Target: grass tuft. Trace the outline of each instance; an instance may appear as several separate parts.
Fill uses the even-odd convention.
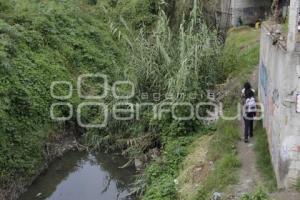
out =
[[[262,122],[259,122],[255,128],[256,138],[255,150],[257,159],[257,166],[260,173],[263,178],[264,182],[264,186],[270,191],[275,191],[277,188],[277,184],[276,179],[271,160],[271,156],[269,151],[269,147],[267,135],[265,130],[262,126]]]
[[[300,179],[298,179],[295,186],[296,191],[300,192]]]
[[[253,194],[246,194],[240,199],[243,200],[269,200],[270,198],[268,194],[267,193],[264,188],[260,187],[259,186]]]

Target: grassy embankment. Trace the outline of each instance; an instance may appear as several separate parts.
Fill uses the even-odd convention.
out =
[[[132,27],[141,27],[144,23],[150,27],[157,17],[149,11],[150,3],[155,11],[155,1],[132,1],[128,0],[126,4],[110,5],[111,1],[101,1],[102,5],[91,0],[81,0],[57,1],[53,0],[41,1],[24,0],[18,1],[0,0],[0,129],[0,195],[9,195],[32,179],[44,166],[47,160],[51,142],[59,144],[63,136],[69,133],[73,134],[80,129],[76,126],[76,112],[68,122],[59,123],[53,122],[50,118],[50,107],[53,102],[69,102],[75,107],[81,102],[75,89],[70,99],[61,101],[52,98],[50,94],[50,86],[53,81],[68,81],[72,83],[73,88],[76,88],[76,82],[78,75],[86,73],[102,73],[108,75],[110,81],[122,79],[122,70],[128,63],[126,59],[127,45],[111,34],[111,28],[103,6],[107,8],[108,12],[118,18],[118,14],[122,14]],[[55,87],[55,95],[68,95],[68,86]],[[56,116],[68,116],[68,110],[64,106],[56,110]],[[84,85],[85,91],[93,91],[94,86]]]
[[[215,191],[222,191],[226,190],[227,186],[236,182],[237,176],[238,159],[235,151],[235,147],[240,135],[239,123],[236,121],[223,121],[221,119],[217,125],[217,133],[222,134],[216,139],[217,143],[212,142],[211,149],[207,152],[214,152],[221,157],[217,158],[215,170],[203,181],[203,186],[201,186],[200,193],[198,193],[196,199],[208,199],[205,195],[210,194]],[[239,94],[240,88],[245,81],[250,79],[253,72],[258,64],[259,58],[259,47],[260,49],[259,41],[260,31],[245,27],[236,29],[230,30],[226,42],[226,47],[230,50],[239,51],[237,54],[238,61],[237,59],[235,70],[232,74],[233,77],[238,76],[239,87],[235,89],[238,90],[231,94],[235,96],[229,97],[230,102],[239,102]],[[257,140],[255,148],[257,153],[257,165],[261,175],[265,178],[266,184],[271,187],[277,186],[275,181],[274,183],[274,175],[272,166],[270,160],[270,155],[268,145],[267,137],[260,123],[259,122],[255,129]],[[249,195],[250,199],[254,199],[257,197],[268,198],[260,188],[253,195]],[[227,111],[235,113],[236,109],[229,106]],[[209,160],[213,159],[213,157],[209,156]]]
[[[49,116],[50,104],[58,102],[50,96],[50,86],[52,81],[62,80],[70,81],[75,89],[77,76],[84,73],[103,73],[109,76],[110,86],[114,80],[132,80],[142,92],[198,92],[205,93],[206,87],[219,83],[230,73],[244,69],[251,71],[258,48],[247,44],[247,35],[239,35],[241,47],[236,51],[228,44],[228,49],[222,53],[216,34],[203,25],[203,20],[194,20],[194,24],[185,24],[179,35],[170,33],[165,18],[159,21],[156,29],[149,39],[143,36],[148,35],[158,17],[157,0],[138,1],[130,0],[118,2],[107,1],[94,5],[95,1],[82,0],[78,1],[73,0],[61,2],[50,0],[41,2],[25,0],[16,2],[0,0],[0,28],[1,32],[0,45],[1,66],[0,107],[0,145],[0,188],[6,191],[13,190],[7,186],[17,183],[25,184],[40,171],[47,159],[46,145],[48,141],[54,141],[69,131],[76,129],[76,120],[74,116],[69,122],[59,124],[53,123]],[[141,153],[149,147],[143,143],[146,135],[157,135],[163,144],[163,157],[146,169],[146,188],[145,199],[171,199],[177,196],[176,186],[174,180],[179,174],[180,164],[191,151],[189,145],[201,135],[211,134],[215,138],[210,146],[209,160],[213,160],[215,169],[212,173],[216,173],[220,178],[216,180],[214,174],[209,174],[206,183],[199,191],[201,197],[208,197],[215,184],[221,189],[234,180],[232,172],[239,165],[234,151],[238,133],[234,129],[236,121],[232,125],[219,121],[216,126],[206,127],[196,122],[184,123],[174,121],[168,116],[162,121],[152,121],[147,110],[143,112],[143,119],[138,122],[113,123],[104,131],[89,131],[92,146],[112,146],[123,138],[135,139],[140,138],[141,142],[137,141],[138,145],[129,148],[130,152],[137,151]],[[72,98],[67,100],[75,106],[81,103],[75,92]],[[56,95],[64,95],[68,93],[64,87],[56,89]],[[84,85],[86,90],[92,92],[98,89],[89,85]],[[61,108],[56,115],[66,115],[68,111]],[[126,27],[120,21],[120,14],[128,23]],[[134,31],[145,27],[147,32],[134,33]],[[122,34],[122,29],[131,32],[127,37]],[[120,150],[124,148],[126,141],[121,140]],[[96,113],[89,112],[97,122]],[[108,98],[109,104],[114,102]],[[222,134],[221,130],[229,134]],[[120,23],[111,23],[112,20]]]
[[[86,73],[102,73],[109,77],[109,87],[117,80],[128,80],[134,83],[137,93],[135,97],[129,100],[132,103],[141,103],[140,93],[175,94],[170,100],[163,96],[158,102],[150,98],[150,103],[159,104],[191,101],[192,97],[188,94],[197,94],[195,102],[203,100],[202,96],[207,88],[219,83],[228,75],[222,57],[221,44],[216,32],[208,28],[198,11],[196,1],[193,11],[190,16],[191,20],[186,20],[176,34],[169,29],[168,17],[158,9],[159,0],[138,1],[134,0],[114,1],[77,0],[61,1],[52,0],[42,1],[27,0],[21,1],[8,1],[0,0],[1,13],[0,26],[1,33],[0,44],[1,67],[0,106],[0,145],[0,185],[2,198],[9,198],[14,192],[18,192],[36,176],[48,161],[51,142],[56,146],[66,134],[77,132],[76,111],[68,122],[53,123],[49,116],[50,105],[57,102],[68,102],[74,106],[74,112],[81,101],[75,92],[77,76]],[[151,148],[158,147],[161,142],[167,158],[164,162],[166,168],[156,170],[153,166],[149,167],[153,173],[148,173],[148,183],[158,185],[155,177],[166,171],[171,173],[165,176],[168,181],[174,174],[180,160],[185,154],[184,148],[193,140],[185,135],[204,125],[195,120],[186,122],[174,120],[170,114],[164,115],[162,120],[152,120],[150,107],[141,111],[141,119],[128,121],[111,120],[106,129],[85,129],[87,145],[97,150],[105,148],[116,149],[131,157],[142,156]],[[69,81],[75,89],[72,98],[65,100],[58,100],[51,97],[50,86],[53,81]],[[85,122],[100,122],[102,114],[99,108],[93,107],[82,112],[82,117]],[[88,94],[102,93],[92,81],[83,83],[83,87]],[[172,184],[164,185],[165,181],[162,185],[164,191],[154,198],[169,194],[174,195]],[[56,116],[68,116],[68,111],[66,105],[55,109]],[[111,93],[103,100],[110,108],[119,100],[113,98]],[[68,95],[68,87],[55,87],[55,95]],[[119,92],[128,94],[129,88],[121,88]],[[175,114],[184,114],[187,109],[181,108]],[[153,189],[146,190],[146,196],[151,196]],[[188,97],[175,96],[184,92]]]
[[[186,199],[209,199],[214,191],[225,192],[228,185],[236,183],[238,179],[238,170],[240,164],[236,150],[236,146],[240,136],[239,122],[237,120],[229,121],[220,120],[205,130],[193,136],[186,136],[179,140],[180,142],[169,143],[170,147],[164,150],[164,159],[168,161],[162,166],[160,162],[153,163],[147,170],[147,175],[150,176],[146,195],[144,199],[171,199],[175,198]],[[237,87],[224,99],[226,116],[234,116],[236,112],[235,103],[239,102],[240,89],[244,81],[250,78],[254,69],[258,65],[259,53],[259,38],[260,32],[251,28],[244,27],[230,30],[226,42],[225,51],[228,52],[227,57],[227,68],[231,73],[233,78],[238,77],[238,82]],[[262,128],[258,125],[256,129],[259,136],[257,144],[258,154],[258,163],[261,163],[261,173],[272,179],[272,172],[265,173],[265,170],[270,170],[271,165],[265,136],[262,132]],[[254,196],[265,195],[260,190]]]
[[[238,80],[239,80],[241,86],[253,73],[254,67],[258,65],[259,53],[259,38],[260,32],[246,27],[229,31],[228,37],[226,41],[226,46],[230,49],[234,48],[241,52],[237,55],[239,55],[238,67],[232,76],[239,76]],[[276,187],[276,181],[271,161],[269,149],[267,136],[261,122],[256,124],[255,131],[256,135],[255,150],[257,158],[256,159],[256,165],[260,174],[263,178],[263,183],[253,194],[245,195],[242,199],[268,199],[267,191],[273,191]],[[237,174],[231,170],[236,170],[230,165],[225,165],[224,169],[220,168],[214,171],[211,176],[208,176],[208,179],[204,181],[204,187],[208,192],[218,191],[221,189],[225,188],[230,184],[234,183],[234,179],[231,180],[232,176]],[[239,134],[239,124],[236,122],[224,122],[225,130],[222,126],[222,120],[219,126],[217,126],[217,130],[223,130],[223,140],[221,137],[220,143],[212,146],[213,149],[217,150],[219,145],[221,147],[219,152],[222,152],[222,147],[227,146],[225,142],[221,142],[222,140],[226,141],[230,138],[230,134],[226,133],[226,128],[229,129],[230,133],[234,133]],[[215,188],[215,183],[210,184],[214,179],[218,180],[220,187]],[[227,154],[230,155],[230,151],[226,150],[220,160],[227,160],[223,157]],[[233,102],[238,102],[240,97],[236,96],[232,98]],[[200,192],[196,199],[201,199],[202,195]],[[216,176],[219,172],[224,175],[224,177]],[[234,146],[237,142],[233,140],[230,144]],[[229,172],[225,171],[229,169]]]

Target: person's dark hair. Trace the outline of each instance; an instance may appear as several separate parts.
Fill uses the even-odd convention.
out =
[[[250,98],[254,97],[254,93],[251,89],[250,87],[250,89],[246,89],[245,92],[245,98],[248,99],[246,98]]]
[[[250,83],[248,82],[247,81],[244,85],[245,90],[251,90],[252,87]]]
[[[244,85],[245,92],[245,96],[246,100],[248,98],[254,97],[254,92],[253,92],[251,84],[248,82],[247,81]]]

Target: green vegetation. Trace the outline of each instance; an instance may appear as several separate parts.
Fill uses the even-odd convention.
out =
[[[227,47],[235,49],[240,49],[241,51],[240,57],[238,65],[242,67],[242,72],[246,74],[252,71],[254,66],[258,64],[259,52],[259,30],[255,30],[247,27],[241,27],[243,28],[234,29],[229,31],[229,35],[227,41]],[[270,191],[274,191],[277,186],[276,180],[272,165],[271,160],[266,132],[262,126],[260,121],[255,128],[255,132],[257,132],[257,138],[255,148],[256,153],[257,157],[257,165],[265,181],[264,186]],[[248,78],[243,77],[241,81],[244,81]],[[237,68],[237,72],[239,71]]]
[[[255,192],[252,193],[254,194],[247,194],[243,196],[241,200],[269,200],[270,198],[269,196],[262,187],[258,187]]]
[[[124,76],[120,73],[128,64],[126,57],[127,46],[124,41],[119,41],[111,34],[109,20],[105,12],[109,9],[113,10],[106,1],[101,4],[96,1],[80,0],[58,1],[54,0],[40,1],[30,0],[14,1],[0,0],[0,7],[0,95],[0,188],[4,189],[13,183],[25,182],[32,177],[37,174],[46,161],[47,154],[45,147],[46,142],[50,141],[58,135],[62,135],[75,127],[76,120],[74,116],[69,122],[61,123],[53,123],[49,116],[50,105],[58,100],[53,99],[50,94],[50,86],[53,81],[70,81],[75,89],[77,76],[84,73],[95,73],[100,72],[108,75],[111,81],[118,80]],[[114,12],[121,12],[126,9],[137,8],[131,17],[134,27],[144,22],[141,18],[150,22],[154,17],[149,4],[153,2],[149,0],[134,2],[126,6],[119,6]],[[70,100],[66,100],[75,106],[80,102],[75,92]],[[57,87],[55,91],[56,95],[64,95],[68,92],[62,87]],[[57,116],[69,115],[64,107],[57,110]],[[93,92],[93,87],[85,85],[87,91]]]
[[[239,124],[238,120],[230,121],[219,120],[214,126],[208,127],[206,129],[202,128],[201,134],[195,134],[195,139],[203,136],[203,134],[210,134],[214,137],[210,142],[207,160],[214,162],[214,170],[209,173],[201,183],[193,199],[209,199],[214,191],[226,191],[228,185],[236,183],[238,176],[238,169],[240,166],[240,162],[236,153],[236,145],[240,138],[239,128]],[[240,87],[247,78],[252,74],[251,70],[258,64],[259,52],[259,31],[249,28],[242,28],[230,30],[223,53],[220,58],[224,67],[222,73],[227,75],[234,74],[238,74],[240,78],[237,81],[241,83],[235,88],[230,93],[224,100],[225,106],[225,112],[226,116],[234,116],[237,112],[237,108],[233,106],[235,102],[239,102],[239,96],[235,95],[235,91],[240,91]],[[143,199],[171,199],[177,196],[172,192],[176,192],[176,187],[175,180],[178,176],[180,172],[181,164],[184,159],[184,155],[175,157],[167,155],[173,155],[173,153],[165,150],[165,157],[168,162],[164,163],[154,163],[149,167],[150,171],[145,172],[150,180],[147,184],[147,192]],[[190,154],[193,150],[188,146],[184,146],[184,151]],[[176,165],[169,165],[166,163],[176,163]]]
[[[236,183],[238,176],[238,169],[240,166],[240,162],[236,153],[236,145],[239,138],[239,129],[236,128],[239,126],[237,121],[226,121],[220,120],[216,125],[202,129],[202,133],[192,134],[192,133],[188,136],[176,138],[169,141],[166,143],[168,144],[164,150],[163,160],[159,160],[151,164],[146,170],[147,184],[146,192],[143,199],[168,199],[177,198],[176,183],[176,179],[178,176],[182,161],[193,149],[190,148],[190,144],[198,138],[208,134],[214,137],[209,141],[208,156],[208,160],[213,162],[214,170],[210,172],[206,178],[201,183],[201,185],[194,196],[194,199],[202,199],[204,200],[209,199],[214,191],[224,191],[228,185]],[[235,109],[231,108],[227,114],[227,116],[234,115]]]
[[[297,181],[295,187],[298,192],[300,192],[300,179],[298,180]]]
[[[228,59],[229,65],[233,66],[229,69],[235,71],[232,76],[238,75],[242,71],[246,74],[252,73],[254,67],[258,65],[259,61],[260,39],[260,31],[249,27],[240,27],[238,28],[234,28],[229,30],[227,39],[226,40],[225,51],[231,52],[231,58],[233,59]]]
[[[277,189],[277,184],[271,160],[271,156],[270,154],[268,140],[267,135],[265,130],[262,126],[262,123],[258,123],[255,128],[256,138],[255,148],[257,159],[257,166],[260,172],[260,174],[264,179],[264,185],[269,191],[273,191]]]
[[[181,162],[188,152],[188,147],[192,142],[195,138],[196,135],[190,135],[183,137],[179,137],[175,140],[170,138],[170,139],[166,141],[166,146],[165,146],[162,160],[159,160],[151,164],[146,170],[146,191],[144,195],[143,194],[143,199],[161,199],[159,200],[168,199],[176,199],[177,195],[175,181],[174,181],[178,174],[179,167]]]
[[[125,41],[128,46],[128,53],[127,55],[129,63],[124,72],[124,79],[129,80],[134,83],[136,91],[135,97],[129,102],[138,103],[144,103],[141,99],[142,93],[147,93],[149,97],[146,102],[155,104],[159,107],[166,109],[170,109],[172,104],[182,102],[190,102],[194,104],[206,99],[206,89],[213,87],[218,83],[223,81],[227,77],[224,73],[226,67],[222,62],[221,58],[222,52],[222,45],[216,32],[209,29],[203,21],[203,19],[196,5],[195,5],[188,21],[184,21],[178,33],[174,33],[170,30],[168,18],[162,10],[159,13],[155,28],[150,33],[146,30],[142,29],[137,33],[132,31],[124,20],[120,20],[121,25],[117,26],[113,31],[117,34],[120,41]],[[108,146],[104,144],[113,144],[109,147],[122,147],[129,156],[136,156],[136,154],[141,154],[151,146],[149,140],[159,140],[165,144],[169,137],[176,138],[193,132],[202,126],[202,123],[194,117],[192,121],[184,121],[174,120],[170,113],[165,113],[160,120],[154,119],[153,114],[152,107],[148,107],[141,110],[141,119],[137,121],[123,122],[111,120],[110,125],[106,130],[100,130],[94,129],[87,132],[87,141],[89,145],[95,149]],[[149,134],[152,136],[140,143],[136,143],[127,147],[128,140],[134,140]],[[179,116],[184,114],[189,111],[185,106],[175,111]],[[158,101],[153,98],[153,95],[158,93],[161,95]],[[116,27],[116,23],[112,23],[112,27]],[[171,94],[171,96],[166,96],[166,94]],[[116,100],[111,100],[112,104]],[[185,94],[182,96],[177,94]]]
[[[144,91],[150,93],[154,91],[160,91],[162,94],[167,93],[175,94],[184,93],[186,97],[175,97],[161,101],[164,102],[190,102],[195,103],[206,99],[206,89],[213,86],[226,78],[224,71],[225,65],[222,64],[222,46],[215,32],[211,32],[204,23],[195,6],[191,14],[191,20],[182,24],[178,35],[173,35],[170,31],[166,17],[162,12],[158,21],[153,37],[154,42],[149,42],[144,39],[143,34],[136,41],[131,42],[133,49],[132,55],[130,76],[138,74],[143,75],[135,79],[131,78],[131,80],[135,80],[135,84],[140,91]],[[154,127],[160,122],[160,126],[153,130],[160,130],[161,140],[164,146],[162,160],[153,163],[146,169],[146,184],[145,193],[142,199],[170,199],[176,197],[176,192],[174,180],[178,174],[179,165],[182,161],[186,154],[188,144],[192,141],[195,132],[203,132],[205,129],[201,123],[196,119],[187,122],[173,121],[170,115],[166,115],[161,122],[151,121]],[[191,94],[197,94],[196,99],[189,99]],[[186,113],[184,109],[178,113]]]
[[[236,183],[238,179],[238,169],[240,166],[240,162],[238,158],[236,148],[237,142],[240,138],[239,126],[238,121],[231,121],[219,120],[216,126],[217,129],[215,133],[209,148],[208,151],[208,160],[213,161],[214,163],[214,170],[209,173],[207,177],[203,180],[201,185],[198,190],[198,193],[194,199],[201,200],[205,200],[210,198],[213,192],[218,191],[220,192],[225,191],[228,185]],[[228,111],[227,116],[234,116],[236,112],[235,108],[231,108],[226,111]]]
[[[228,185],[236,184],[238,173],[238,168],[241,166],[237,155],[236,148],[237,143],[240,137],[239,121],[236,120],[232,121],[227,121],[219,120],[216,127],[217,131],[214,133],[215,137],[208,152],[209,160],[213,160],[215,163],[215,170],[212,171],[203,182],[199,189],[197,197],[194,199],[209,199],[214,191],[226,191]],[[228,67],[232,73],[230,76],[237,76],[239,77],[236,83],[240,83],[230,91],[229,95],[223,100],[225,109],[225,116],[235,116],[237,112],[237,107],[231,107],[240,101],[239,95],[240,87],[251,75],[254,68],[258,63],[259,55],[259,31],[248,27],[243,27],[241,28],[231,29],[228,34],[224,51],[226,51],[228,56]]]
[[[0,123],[0,189],[8,190],[7,186],[16,183],[22,185],[37,174],[47,160],[46,143],[59,135],[63,135],[77,128],[75,115],[69,122],[53,123],[49,116],[51,103],[61,102],[50,97],[50,86],[53,81],[70,81],[75,89],[77,77],[85,73],[100,73],[108,75],[110,87],[116,80],[128,80],[134,83],[136,95],[127,102],[142,103],[141,96],[144,92],[149,94],[148,102],[154,103],[167,109],[175,103],[190,102],[194,105],[198,102],[206,101],[206,89],[213,89],[227,79],[229,75],[252,69],[257,64],[258,50],[257,31],[240,29],[230,32],[225,48],[217,33],[206,25],[196,0],[190,14],[182,22],[178,31],[171,32],[169,19],[163,10],[165,5],[158,0],[128,0],[120,1],[74,0],[62,1],[52,0],[40,1],[34,0],[12,1],[0,0]],[[189,152],[189,146],[193,140],[206,134],[213,134],[214,139],[209,148],[209,159],[214,162],[215,169],[207,177],[204,183],[198,190],[197,199],[206,199],[214,189],[225,190],[227,185],[236,182],[236,170],[240,165],[236,153],[236,143],[238,139],[237,121],[228,122],[220,121],[213,128],[194,118],[189,121],[174,120],[170,113],[164,113],[161,120],[153,119],[152,108],[142,108],[140,120],[120,121],[111,119],[109,125],[104,129],[84,129],[86,145],[95,150],[121,150],[123,154],[131,158],[142,155],[151,148],[162,146],[162,157],[151,163],[146,169],[143,181],[144,199],[171,199],[177,196],[175,179],[178,175],[181,163]],[[99,116],[99,110],[91,108],[84,111],[82,118],[87,122],[98,122],[102,120]],[[100,92],[93,82],[88,82],[83,85],[88,94],[96,94]],[[103,101],[108,104],[110,112],[113,104],[119,102],[109,94]],[[74,92],[72,98],[64,101],[71,102],[75,109],[81,101]],[[176,115],[185,115],[190,110],[183,107],[176,110]],[[58,95],[66,95],[66,87],[59,87],[54,91]],[[67,115],[68,111],[62,107],[54,113],[59,116]],[[158,102],[150,96],[156,93],[163,94]],[[236,109],[229,106],[228,113],[232,115]],[[231,103],[238,100],[230,96],[227,101]],[[129,88],[120,88],[121,93],[127,93]],[[174,94],[170,99],[164,94]],[[201,109],[199,114],[205,114],[205,109]],[[185,96],[176,96],[183,92]]]
[[[53,123],[49,116],[49,109],[52,104],[60,101],[52,98],[50,94],[50,86],[53,81],[70,81],[75,89],[77,76],[86,73],[102,73],[108,76],[110,85],[117,80],[129,80],[135,83],[137,94],[130,102],[139,103],[141,94],[146,92],[150,94],[157,93],[165,94],[169,92],[176,95],[170,99],[163,97],[157,104],[191,101],[189,94],[197,93],[193,102],[204,100],[205,90],[225,80],[227,71],[222,56],[222,45],[216,32],[206,26],[195,2],[193,12],[186,19],[177,33],[171,32],[167,15],[159,9],[160,1],[156,0],[138,1],[133,0],[121,1],[103,1],[79,0],[59,1],[55,0],[39,1],[34,0],[14,1],[0,0],[0,54],[1,58],[0,81],[0,119],[1,123],[0,132],[0,188],[6,190],[8,185],[25,183],[37,174],[47,160],[46,143],[54,140],[76,128],[76,114],[69,122]],[[85,130],[87,145],[93,149],[123,150],[124,154],[133,157],[143,153],[153,146],[153,141],[158,141],[162,143],[166,152],[178,152],[177,156],[167,158],[170,169],[175,171],[183,153],[182,149],[190,140],[186,136],[204,125],[196,119],[186,122],[173,120],[169,113],[160,121],[152,119],[150,108],[141,111],[141,119],[137,121],[121,122],[112,120],[106,130],[91,129]],[[101,120],[97,114],[99,110],[92,108],[83,111],[83,121],[96,122]],[[91,81],[82,85],[89,94],[97,94],[97,88]],[[76,107],[81,101],[74,92],[72,99],[64,100]],[[66,87],[56,87],[55,95],[64,95],[68,93]],[[57,116],[69,115],[64,106],[54,111]],[[110,96],[104,100],[110,106],[117,101]],[[178,114],[183,114],[187,111],[183,108],[178,110]],[[153,179],[148,175],[147,182],[151,185]],[[177,97],[177,93],[185,93],[186,97]],[[152,193],[150,188],[145,197]],[[179,145],[178,139],[183,141]],[[121,91],[127,92],[126,88]],[[155,103],[153,99],[148,100]]]

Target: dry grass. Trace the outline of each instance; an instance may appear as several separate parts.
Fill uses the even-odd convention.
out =
[[[207,155],[210,143],[213,137],[214,136],[203,136],[196,140],[191,146],[191,152],[186,158],[182,166],[182,170],[178,178],[177,177],[178,182],[178,186],[177,191],[178,191],[179,199],[183,199],[187,200],[192,199],[197,195],[197,189],[201,183],[207,176],[212,167],[208,160]]]

